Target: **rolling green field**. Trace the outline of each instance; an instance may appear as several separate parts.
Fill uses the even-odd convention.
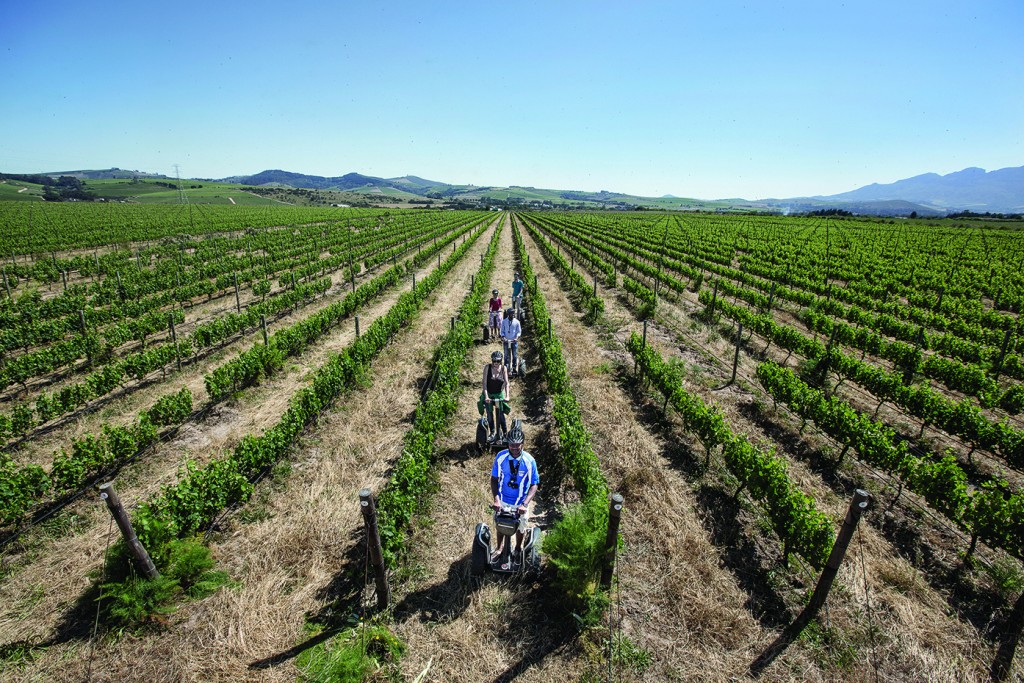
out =
[[[85,181],[87,189],[106,199],[152,204],[175,204],[181,201],[175,180],[143,180],[105,179]],[[262,205],[273,204],[273,200],[256,196],[242,190],[243,185],[184,180],[181,184],[186,198],[190,203]]]
[[[41,201],[42,189],[41,185],[30,183],[26,183],[19,181],[6,180],[0,182],[0,200],[23,201]]]

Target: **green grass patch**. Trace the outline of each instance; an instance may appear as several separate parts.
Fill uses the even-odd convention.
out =
[[[295,662],[301,673],[299,680],[305,683],[360,683],[376,672],[384,673],[385,679],[401,680],[398,663],[406,649],[405,644],[382,625],[372,625],[363,623],[303,651]],[[311,629],[313,636],[318,632]]]

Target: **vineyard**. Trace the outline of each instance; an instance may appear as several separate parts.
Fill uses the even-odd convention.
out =
[[[0,446],[0,680],[7,681],[614,681],[739,680],[796,681],[1023,680],[1024,570],[1024,249],[1017,226],[777,216],[635,213],[525,213],[234,206],[85,205],[0,202]],[[473,444],[481,370],[499,345],[480,339],[491,289],[509,301],[515,271],[526,283],[521,345],[528,372],[511,383],[512,416],[520,417],[541,478],[533,519],[545,532],[542,576],[479,579],[469,575],[472,528],[489,520],[491,454]],[[381,609],[358,492],[373,491],[390,598]],[[111,482],[155,573],[135,562],[96,487]],[[611,493],[624,496],[615,564],[605,564]],[[836,574],[822,611],[792,632],[828,572]],[[871,498],[858,523],[843,522],[856,490]]]

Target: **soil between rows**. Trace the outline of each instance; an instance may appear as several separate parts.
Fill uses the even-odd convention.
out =
[[[357,491],[366,484],[376,487],[398,453],[418,396],[419,384],[434,346],[447,329],[449,316],[461,303],[494,227],[482,234],[417,317],[373,365],[373,386],[345,397],[306,433],[292,459],[292,474],[263,481],[252,501],[229,521],[212,546],[218,564],[241,584],[197,603],[183,605],[164,632],[126,637],[98,648],[92,667],[118,680],[181,681],[240,680],[294,680],[296,672],[289,659],[265,669],[249,667],[290,648],[301,637],[303,617],[335,602],[333,584],[347,550],[357,541]],[[94,501],[80,505],[88,523],[75,535],[49,541],[23,569],[7,579],[3,589],[11,607],[0,616],[0,642],[52,643],[34,666],[12,673],[12,680],[32,680],[41,674],[48,680],[81,680],[88,653],[88,630],[94,611],[75,609],[74,603],[89,587],[88,571],[100,567],[106,537],[105,511]],[[212,457],[233,446],[246,433],[259,433],[280,418],[290,397],[331,352],[340,350],[354,339],[354,323],[349,319],[302,357],[290,360],[285,372],[223,405],[219,417],[184,429],[141,468],[118,480],[126,506],[143,499],[174,479],[182,457]],[[408,285],[400,285],[359,313],[364,327],[389,309]],[[419,278],[431,272],[437,261],[416,273]],[[33,602],[42,585],[46,594]],[[193,451],[188,444],[203,443]]]
[[[378,488],[399,450],[431,351],[468,288],[468,281],[489,238],[488,231],[439,289],[434,301],[373,365],[373,386],[345,398],[305,436],[289,475],[265,481],[248,509],[255,521],[236,515],[214,545],[216,556],[243,585],[181,609],[163,633],[103,645],[97,652],[92,680],[295,680],[294,653],[306,617],[342,624],[348,608],[367,601],[357,590],[362,578],[345,571],[362,563],[356,491],[365,484]],[[606,476],[627,497],[613,621],[630,640],[653,655],[653,663],[642,675],[620,665],[615,674],[623,680],[726,680],[745,677],[747,666],[775,636],[787,600],[773,604],[772,561],[778,550],[745,507],[737,507],[701,472],[702,449],[684,436],[676,418],[665,419],[623,369],[622,339],[641,326],[609,291],[602,288],[610,324],[605,331],[584,327],[527,233],[523,233],[564,349],[570,374]],[[464,390],[450,436],[438,444],[447,461],[431,517],[416,535],[416,551],[395,609],[396,629],[410,645],[403,671],[410,680],[430,664],[427,681],[576,680],[595,672],[597,642],[575,638],[573,617],[555,608],[547,577],[534,584],[492,580],[475,589],[466,579],[472,526],[487,519],[489,456],[475,455],[470,448],[481,369],[494,346],[475,346],[463,373]],[[970,627],[949,616],[946,602],[874,529],[862,524],[859,548],[867,583],[847,564],[841,572],[828,617],[838,633],[854,634],[866,618],[856,610],[870,598],[876,643],[870,655],[862,648],[853,662],[840,667],[822,643],[796,643],[764,673],[762,680],[868,680],[876,663],[879,680],[983,680],[991,656]],[[524,352],[532,372],[513,386],[513,414],[525,416],[528,446],[541,466],[540,525],[547,526],[573,493],[552,460],[557,441],[529,340],[535,332],[524,324]],[[80,680],[88,653],[85,639],[60,642],[25,670],[4,672],[4,680]],[[0,618],[0,642],[30,637],[18,631],[68,602],[52,599],[48,595],[32,605],[39,583],[19,585],[13,609]],[[846,502],[826,489],[819,474],[794,455],[795,442],[783,445],[797,479],[837,519]],[[714,394],[729,417],[766,440],[778,438],[748,412],[749,394],[740,388]],[[680,350],[675,332],[651,327],[647,338],[665,356],[701,359],[691,348]],[[493,282],[505,295],[511,275],[511,237],[506,226]],[[84,563],[98,567],[100,524],[92,524],[93,562],[48,563],[42,571],[82,572]],[[707,380],[718,386],[726,379],[706,364],[689,387],[707,397]],[[266,388],[287,398],[292,390]]]
[[[862,523],[854,548],[839,574],[840,588],[833,591],[827,620],[849,641],[808,653],[815,659],[810,670],[795,644],[763,675],[793,677],[858,680],[874,675],[875,666],[885,680],[916,680],[923,674],[931,680],[985,680],[993,652],[970,625],[950,616],[945,596],[927,587],[927,582],[873,526]],[[703,448],[686,437],[677,417],[662,418],[660,396],[656,406],[648,406],[646,421],[658,428],[664,438],[681,440],[679,447],[666,449],[674,457],[659,469],[641,468],[640,489],[667,484],[667,472],[682,474],[678,489],[660,499],[682,501],[687,510],[695,507],[705,534],[711,536],[719,564],[733,575],[722,580],[740,583],[746,606],[772,633],[791,618],[777,613],[778,607],[795,607],[792,594],[814,586],[798,575],[779,582],[786,574],[778,564],[781,547],[771,534],[758,527],[757,516],[744,509],[729,510],[733,497],[702,474]],[[791,476],[839,524],[849,500],[829,489],[798,455],[800,441],[776,442],[774,434],[749,417],[754,398],[742,384],[723,391],[709,391],[727,382],[732,367],[706,361],[700,347],[692,348],[674,332],[649,326],[648,339],[664,357],[684,360],[688,369],[687,388],[720,408],[732,428],[764,444],[776,444],[789,460]],[[618,293],[599,286],[612,334],[620,345],[631,331],[641,332],[642,326],[624,307]],[[584,358],[582,365],[593,365],[600,343],[577,350],[567,343],[567,358],[575,380],[581,375],[574,354]],[[707,334],[703,347],[711,347],[716,358],[731,357],[727,343],[697,328],[695,335]],[[829,659],[851,644],[857,648],[855,661],[843,664]],[[676,328],[689,328],[693,322],[670,303],[660,307],[675,312]],[[594,443],[614,443],[613,437],[601,437],[603,427],[588,414],[588,424],[597,437]],[[606,377],[605,387],[594,392],[603,408],[614,394]],[[615,469],[613,455],[622,449],[613,448],[599,454],[607,471]],[[752,376],[754,361],[742,355],[741,375]],[[713,672],[729,672],[715,659],[700,652],[698,661],[713,661]],[[648,631],[662,619],[643,619],[643,630]],[[578,383],[581,404],[585,402],[586,382]],[[619,373],[616,381],[625,388],[633,383]],[[656,519],[666,515],[663,504],[651,514]],[[643,579],[663,575],[650,566]],[[630,392],[635,402],[643,402],[634,385]],[[586,339],[586,332],[569,335],[574,340]],[[631,484],[629,474],[623,471],[622,485]],[[593,275],[577,267],[589,281]],[[624,557],[620,575],[629,565]],[[645,519],[638,527],[649,528]],[[611,419],[612,427],[622,422]],[[656,535],[656,544],[665,545]]]

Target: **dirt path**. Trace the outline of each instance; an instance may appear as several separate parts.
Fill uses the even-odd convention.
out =
[[[40,641],[51,637],[72,639],[51,649],[46,658],[52,665],[60,658],[49,654],[80,649],[79,634],[55,633],[56,623],[89,585],[88,571],[99,567],[107,536],[106,514],[94,500],[82,501],[68,517],[76,521],[73,529],[27,550],[20,562],[27,565],[4,580],[5,610],[0,616],[0,644],[21,640]],[[406,428],[378,431],[378,423],[393,420],[404,421],[414,406],[416,375],[422,371],[442,327],[467,290],[470,273],[474,272],[491,233],[487,230],[437,291],[436,302],[416,322],[424,332],[391,348],[374,368],[377,394],[364,397],[365,403],[351,403],[356,397],[349,398],[330,420],[323,420],[306,441],[346,439],[363,444],[369,453],[356,462],[365,463],[370,456],[391,458]],[[347,321],[303,357],[290,360],[285,371],[262,386],[248,390],[241,398],[221,405],[204,422],[183,428],[176,439],[117,480],[122,499],[128,506],[155,493],[161,485],[175,480],[179,463],[186,457],[202,462],[233,447],[246,433],[257,433],[276,422],[291,395],[330,354],[348,344],[354,336],[353,321]],[[255,556],[237,563],[225,559],[228,571],[249,587],[253,572],[264,560],[256,546]],[[125,667],[147,657],[130,653],[131,648],[148,648],[165,639],[159,637],[115,646],[106,656],[125,658]],[[314,458],[327,460],[317,466],[329,469],[345,462],[349,447],[340,443],[324,450],[312,448]],[[389,309],[405,286],[390,291],[361,314],[363,326]],[[290,477],[285,484],[303,489],[313,481],[305,471],[308,450],[295,455],[300,476]],[[189,664],[176,657],[162,664],[184,668],[217,666],[201,655]],[[344,411],[354,405],[366,412],[359,427],[349,423]],[[354,525],[320,527],[337,543],[339,533],[347,537]],[[233,590],[213,599],[237,603],[246,613],[254,608],[246,600],[239,602]],[[276,637],[291,644],[299,630],[282,630]],[[307,568],[301,564],[287,566],[285,574],[304,574]],[[268,496],[267,506],[290,504],[288,498]],[[204,617],[203,625],[215,623],[234,633],[234,625]],[[390,396],[400,384],[405,392],[394,399],[402,409],[395,411]],[[302,522],[303,534],[319,526],[306,516]],[[334,489],[316,489],[341,506]],[[391,362],[395,368],[378,379],[376,371]],[[267,534],[279,533],[273,518],[265,523]],[[291,538],[281,550],[287,555],[298,547]],[[317,545],[318,563],[331,557]],[[82,670],[69,667],[64,675],[71,679]],[[430,271],[436,262],[416,274],[420,278]],[[159,680],[181,680],[176,674],[170,674]],[[167,659],[154,655],[154,666]],[[362,481],[345,490],[358,491]],[[192,680],[210,680],[205,673]],[[45,595],[40,592],[45,575]]]
[[[570,614],[554,614],[550,606],[556,598],[546,579],[533,584],[520,578],[488,577],[481,582],[469,576],[470,543],[476,522],[492,523],[487,507],[490,502],[490,472],[496,450],[480,454],[473,443],[482,369],[499,345],[476,343],[462,369],[462,392],[450,435],[438,443],[441,466],[438,492],[429,515],[431,521],[416,535],[409,564],[417,570],[404,586],[395,609],[396,631],[410,646],[402,667],[408,681],[430,665],[427,681],[549,680],[576,680],[580,672],[573,635],[575,631]],[[525,449],[537,459],[541,478],[533,518],[542,529],[550,526],[556,506],[563,505],[563,492],[552,462],[552,437],[543,378],[531,342],[535,333],[527,315],[520,349],[529,366],[525,377],[511,380],[511,416],[524,419]],[[491,284],[506,301],[510,296],[514,265],[511,229],[503,233]]]
[[[992,653],[970,625],[948,616],[948,604],[874,527],[863,522],[848,560],[839,572],[843,599],[830,598],[830,621],[848,642],[818,644],[814,650],[798,655],[796,643],[766,674],[803,670],[802,675],[857,680],[870,675],[875,665],[886,680],[915,680],[922,675],[931,680],[985,680]],[[646,532],[666,514],[663,500],[682,500],[686,509],[696,509],[704,538],[711,533],[716,545],[696,553],[684,547],[668,555],[690,562],[714,554],[733,576],[719,574],[718,580],[740,585],[747,603],[747,609],[769,629],[781,628],[779,611],[795,590],[814,588],[809,580],[786,586],[771,586],[771,559],[779,556],[778,542],[765,539],[750,515],[691,470],[703,457],[703,448],[683,436],[683,449],[692,451],[654,468],[640,468],[631,473],[610,458],[602,458],[609,470],[619,470],[622,487],[638,483],[633,489],[645,493],[652,487],[650,519],[638,524]],[[647,340],[666,358],[676,358],[687,365],[687,389],[720,408],[733,430],[750,435],[756,442],[773,445],[779,433],[753,417],[758,413],[749,409],[755,398],[743,384],[716,393],[708,388],[726,383],[732,367],[709,363],[699,348],[679,347],[675,333],[650,327]],[[800,455],[800,441],[790,439],[777,445],[788,456],[791,476],[833,520],[841,520],[849,499],[835,494]],[[643,325],[633,319],[614,291],[599,287],[616,341],[622,343],[631,329],[639,332]],[[673,320],[676,329],[688,330],[694,337],[701,334],[676,305],[662,304],[660,312]],[[729,344],[708,334],[699,344],[720,358],[728,357]],[[712,650],[694,655],[715,663],[717,671],[727,671],[733,652],[724,660]],[[742,653],[742,669],[768,644],[761,635],[758,647]],[[756,361],[742,354],[741,375],[752,376]],[[684,474],[676,489],[658,492],[668,485],[673,469]],[[845,662],[842,648],[856,646],[858,661]],[[645,567],[639,577],[671,575],[655,567]],[[645,620],[644,633],[649,633],[652,625],[672,621],[656,616]],[[724,511],[731,505],[741,524],[729,524]],[[668,439],[685,433],[674,417]],[[804,669],[804,658],[812,658],[817,674]],[[694,597],[681,594],[675,602],[690,603]],[[595,435],[603,432],[600,423],[590,423]],[[707,580],[684,582],[689,590]],[[620,574],[628,572],[629,560],[624,558]],[[675,523],[664,530],[660,543],[670,534]],[[578,356],[579,350],[567,348],[567,357]],[[649,413],[661,414],[660,402]],[[606,401],[616,392],[605,389]],[[573,335],[571,339],[585,339],[587,334]],[[749,633],[743,636],[745,646],[752,637]],[[721,628],[712,627],[712,632],[721,635]],[[586,382],[578,384],[583,395]]]

